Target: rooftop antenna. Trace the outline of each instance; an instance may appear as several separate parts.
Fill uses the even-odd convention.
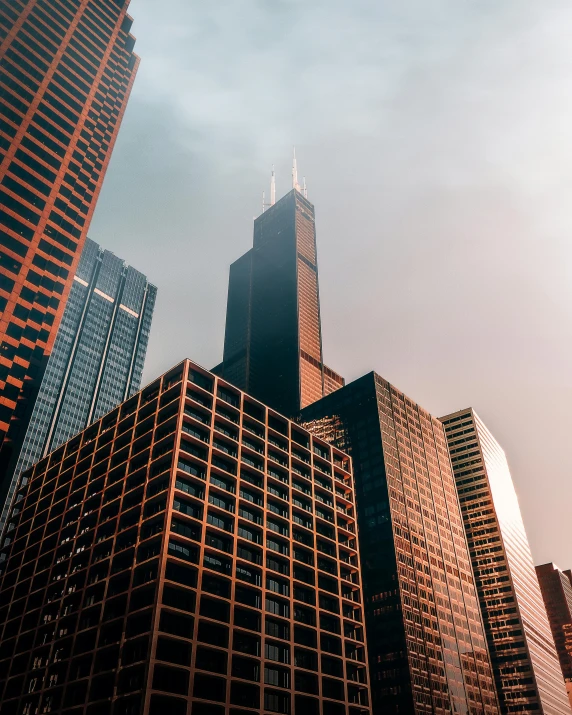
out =
[[[276,200],[276,192],[275,173],[274,166],[273,164],[271,175],[270,198],[270,202],[266,204],[265,195],[265,191],[262,192],[262,213],[265,213],[266,208],[270,207],[274,205]]]
[[[307,191],[306,179],[304,176],[303,178],[302,193],[304,197],[305,198],[307,199],[308,198]]]
[[[295,150],[295,146],[293,149],[293,155],[292,178],[292,188],[300,191],[300,187],[298,182],[297,165],[296,155]]]

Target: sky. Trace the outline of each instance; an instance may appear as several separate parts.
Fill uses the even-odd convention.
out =
[[[317,0],[220,0],[216,2],[132,0],[130,8],[141,64],[89,235],[143,272],[159,289],[144,377],[146,383],[187,356],[208,368],[221,361],[229,264],[251,247],[253,218],[260,213],[263,189],[268,197],[270,168],[276,164],[278,198],[291,188],[291,148],[296,145],[300,174],[307,177],[309,199],[315,203],[325,361],[350,381],[374,369],[437,417],[472,405],[506,451],[535,560],[572,567],[572,279],[572,55],[569,42],[572,8],[568,0]]]

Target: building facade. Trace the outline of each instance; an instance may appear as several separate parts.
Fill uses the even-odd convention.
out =
[[[552,563],[536,566],[536,571],[560,663],[570,704],[572,707],[572,584],[569,571],[564,572]]]
[[[126,13],[128,2],[93,0],[70,2],[62,0],[15,0],[0,3],[0,503],[4,503],[9,483],[8,473],[13,468],[57,331],[139,62],[133,51],[135,41],[130,32],[132,20]]]
[[[446,433],[486,631],[502,714],[568,715],[571,712],[555,647],[533,562],[515,490],[504,451],[475,412],[469,408],[442,418]]]
[[[347,455],[189,361],[183,362],[36,464],[24,474],[0,553],[0,706],[2,715],[43,712],[130,715],[255,715],[260,712],[306,715],[369,715],[367,666],[352,474]]]
[[[355,480],[373,711],[376,715],[408,715],[458,713],[492,715],[499,712],[491,667],[443,425],[405,395],[373,372],[303,409],[300,420],[305,428],[352,455]]]
[[[56,339],[40,388],[12,479],[0,525],[1,529],[20,474],[62,444],[140,389],[142,375],[156,296],[156,288],[148,282],[145,276],[88,238],[85,244]]]
[[[235,385],[286,415],[295,416],[302,408],[343,385],[344,379],[323,364],[314,206],[295,188],[255,219],[253,248],[232,264],[230,270],[223,362],[214,370]]]

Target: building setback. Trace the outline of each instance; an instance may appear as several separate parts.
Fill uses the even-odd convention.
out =
[[[93,0],[14,0],[0,3],[0,504],[4,502],[17,455],[55,338],[137,68],[139,59],[133,54],[134,38],[129,33],[132,21],[126,13],[128,2]]]
[[[131,715],[244,715],[262,712],[307,715],[365,715],[369,714],[366,654],[351,465],[347,455],[187,360],[40,461],[24,474],[0,553],[0,671],[2,715],[39,712]]]
[[[566,690],[572,707],[572,584],[569,571],[562,571],[552,563],[536,566],[536,570],[551,629],[565,682]]]
[[[148,283],[145,276],[88,238],[85,244],[53,349],[51,353],[15,470],[0,524],[3,527],[11,498],[20,474],[35,463],[140,389],[143,369],[157,289]]]
[[[502,713],[507,714],[570,715],[571,712],[555,647],[533,562],[513,483],[504,451],[475,412],[469,408],[442,418],[446,433],[485,626]]]
[[[352,455],[355,480],[373,711],[375,715],[405,715],[463,713],[492,715],[499,712],[485,636],[443,425],[405,395],[375,373],[370,373],[303,410],[300,419],[305,428]]]
[[[232,264],[230,270],[223,362],[213,370],[240,388],[288,416],[296,416],[300,409],[344,385],[344,379],[323,364],[314,207],[296,187],[254,220],[253,248]]]

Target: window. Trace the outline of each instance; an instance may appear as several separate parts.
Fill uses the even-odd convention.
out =
[[[265,629],[266,635],[285,640],[289,640],[289,636],[290,630],[288,622],[278,620],[270,618],[266,618]]]
[[[264,695],[264,708],[269,711],[286,714],[290,713],[290,694],[270,691],[265,690]]]
[[[270,685],[277,687],[286,688],[290,688],[290,671],[286,669],[271,667],[265,667],[264,672],[264,683]]]
[[[287,664],[290,662],[290,650],[289,646],[267,641],[265,644],[265,658],[270,660]]]
[[[261,616],[259,612],[235,606],[234,613],[234,625],[243,628],[259,632],[261,627]]]
[[[266,581],[266,585],[267,589],[284,596],[289,596],[289,586],[288,582],[287,582],[268,576]]]
[[[259,661],[234,655],[232,662],[232,675],[239,678],[254,681],[258,681],[260,677],[260,665]]]
[[[227,653],[223,651],[215,650],[202,646],[198,646],[196,656],[196,667],[200,669],[215,673],[226,674],[227,670]]]
[[[290,609],[288,603],[277,599],[267,597],[265,603],[265,610],[269,613],[285,617],[289,617]]]

